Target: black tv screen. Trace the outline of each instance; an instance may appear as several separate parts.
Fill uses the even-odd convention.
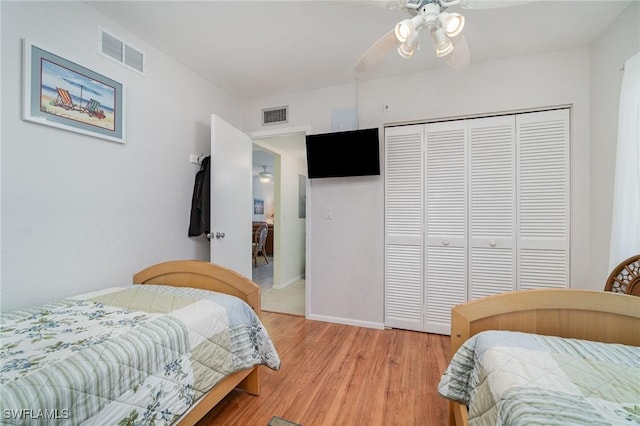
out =
[[[306,150],[308,173],[308,179],[319,178],[380,175],[379,137],[377,128],[310,135],[306,135]]]

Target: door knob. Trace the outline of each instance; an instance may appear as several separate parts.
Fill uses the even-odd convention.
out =
[[[490,240],[489,242],[489,246],[494,247],[496,246],[496,241],[494,240]]]

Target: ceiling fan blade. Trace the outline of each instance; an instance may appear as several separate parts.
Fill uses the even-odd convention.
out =
[[[391,9],[402,8],[407,4],[408,0],[314,0],[320,2],[327,3],[331,5],[347,6],[354,7],[374,7]]]
[[[462,69],[469,65],[470,61],[470,52],[468,44],[465,37],[461,36],[455,44],[454,50],[447,56],[446,55],[445,60],[448,66],[456,70]]]
[[[465,9],[473,9],[477,10],[482,9],[489,9],[507,7],[515,6],[530,3],[535,0],[460,0],[459,6]]]
[[[407,0],[387,0],[387,6],[386,4],[387,9],[406,8],[408,3],[411,1]]]
[[[399,44],[399,43],[395,35],[395,31],[391,30],[374,43],[362,56],[358,61],[355,67],[355,71],[360,72],[365,71],[383,59],[393,48]]]

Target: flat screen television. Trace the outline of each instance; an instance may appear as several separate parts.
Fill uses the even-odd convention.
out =
[[[378,128],[367,129],[320,134],[306,135],[306,149],[308,178],[312,179],[317,178],[364,176],[380,175],[379,139]]]

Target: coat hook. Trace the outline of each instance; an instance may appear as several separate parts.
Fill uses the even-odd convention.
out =
[[[200,153],[202,154],[191,154],[190,157],[190,162],[196,164],[201,165],[203,160],[206,156],[207,155]]]

